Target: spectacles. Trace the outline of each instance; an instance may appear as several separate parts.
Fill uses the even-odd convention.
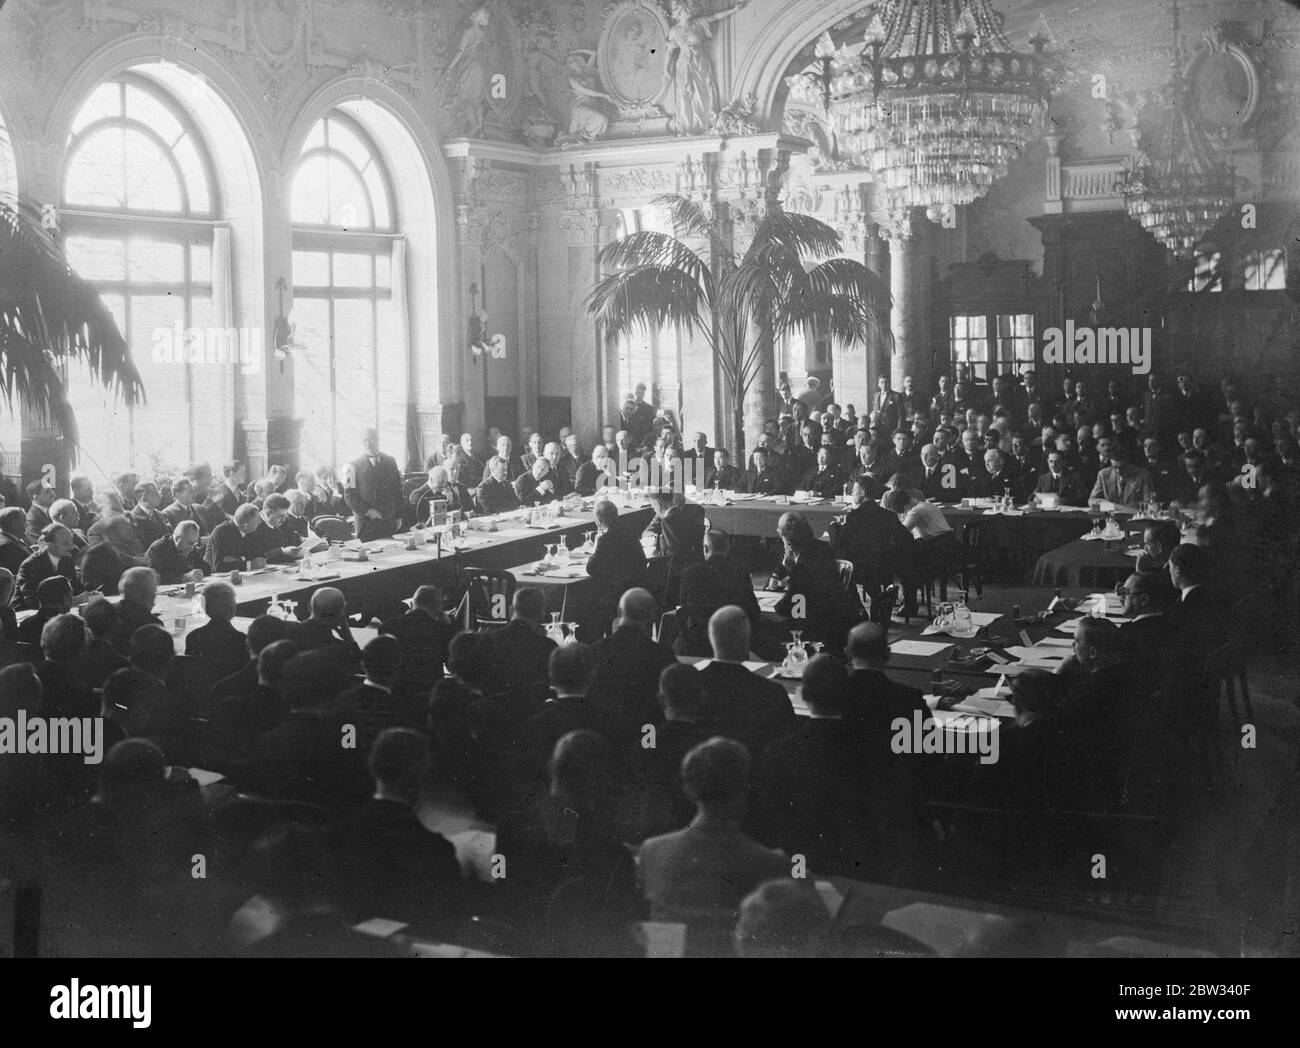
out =
[[[1114,592],[1118,597],[1123,598],[1129,595],[1131,591],[1121,584],[1116,586]]]

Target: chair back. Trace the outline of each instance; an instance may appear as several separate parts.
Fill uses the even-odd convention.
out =
[[[685,605],[677,609],[675,615],[678,633],[677,637],[673,644],[673,650],[677,655],[709,657],[713,654],[708,635],[708,623],[714,609],[696,605]]]
[[[514,575],[508,571],[470,567],[462,571],[458,585],[463,594],[457,611],[464,630],[479,631],[503,627],[509,622],[511,605],[517,583]]]
[[[966,523],[962,532],[961,543],[969,549],[975,550],[982,549],[985,531],[988,524],[988,520],[977,520]]]
[[[312,530],[315,534],[329,542],[345,542],[351,540],[353,536],[352,527],[349,522],[338,516],[326,515],[314,518],[311,523]]]

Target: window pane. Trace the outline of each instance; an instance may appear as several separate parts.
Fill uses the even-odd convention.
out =
[[[184,279],[184,247],[181,243],[133,239],[128,242],[128,276],[133,283],[157,283],[174,282]]]
[[[98,120],[121,116],[121,84],[116,82],[102,83],[92,92],[75,119],[71,128],[71,137],[79,134],[88,126]]]
[[[373,288],[372,263],[373,256],[369,254],[347,253],[339,253],[333,254],[334,264],[334,286],[342,288]]]
[[[323,156],[317,156],[304,161],[299,167],[295,177],[292,195],[292,219],[294,223],[309,225],[328,225],[330,213],[329,192],[329,160]]]
[[[192,244],[190,248],[191,268],[191,281],[197,285],[210,285],[212,281],[212,249],[210,245],[204,244]]]
[[[407,386],[406,349],[398,343],[393,305],[392,300],[379,300],[378,305],[379,332],[378,341],[377,383],[379,406],[379,427],[383,449],[396,457],[401,467],[405,467],[406,423],[407,413],[406,392]]]
[[[303,151],[305,153],[325,146],[325,121],[322,119],[316,123],[308,134],[304,142]]]
[[[85,140],[70,159],[65,187],[65,200],[72,205],[118,209],[126,206],[127,195],[124,165],[125,147],[125,134],[122,128],[109,128],[100,131]]]
[[[132,296],[130,340],[135,361],[145,387],[147,402],[134,408],[133,430],[135,453],[132,465],[155,473],[164,468],[182,469],[190,463],[190,428],[187,369],[183,355],[178,359],[155,361],[153,350],[155,341],[169,337],[177,322],[186,328],[185,301],[179,295]]]
[[[370,151],[345,123],[337,119],[329,119],[329,148],[338,152],[352,162],[356,169],[363,170],[372,160]]]
[[[294,251],[293,256],[293,279],[296,287],[328,287],[330,283],[329,254],[325,252],[312,252]]]
[[[381,174],[376,164],[372,164],[362,173],[374,211],[374,228],[381,230],[391,230],[393,225],[388,204],[388,194]]]
[[[384,253],[380,253],[376,255],[376,286],[380,288],[389,288],[391,285],[391,255]]]
[[[182,211],[183,203],[179,181],[170,159],[153,141],[135,130],[126,130],[125,135],[125,162],[126,206],[133,209],[177,213]]]
[[[304,465],[335,464],[333,441],[334,430],[332,413],[329,303],[324,299],[296,296],[294,304],[297,349],[294,356],[295,414],[303,421],[302,444]]]
[[[128,85],[126,89],[126,117],[144,125],[160,136],[170,147],[183,135],[183,129],[181,123],[171,111],[153,95],[134,85]]]
[[[126,279],[126,256],[125,243],[119,239],[102,238],[83,236],[69,236],[65,241],[66,254],[69,262],[79,275],[88,280],[99,282],[120,282]]]
[[[212,204],[207,175],[192,137],[187,135],[178,142],[173,151],[175,157],[180,167],[189,195],[190,213],[200,215],[211,214]]]
[[[356,444],[363,429],[377,424],[376,392],[374,351],[376,334],[373,306],[369,300],[335,300],[334,307],[335,366],[337,436],[342,448],[349,451]]]

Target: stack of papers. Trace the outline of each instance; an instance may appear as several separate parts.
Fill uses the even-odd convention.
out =
[[[971,696],[951,708],[955,711],[1007,719],[1014,717],[1014,708],[1010,702],[1001,699],[981,698],[977,696]]]
[[[774,612],[777,605],[785,594],[778,592],[769,592],[765,591],[756,593],[757,604],[762,612]]]
[[[900,640],[892,643],[889,647],[891,654],[901,656],[912,656],[920,658],[934,657],[951,649],[953,645],[944,643],[908,640]]]

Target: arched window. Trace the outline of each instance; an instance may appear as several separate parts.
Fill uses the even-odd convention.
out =
[[[358,452],[360,430],[372,426],[379,429],[383,448],[403,462],[406,442],[406,348],[397,344],[399,328],[393,307],[394,245],[399,240],[391,181],[375,142],[355,118],[336,108],[320,120],[309,133],[295,174],[292,191],[294,314],[297,330],[295,361],[295,414],[303,420],[303,462],[340,464]]]
[[[194,460],[194,437],[202,423],[192,410],[195,359],[195,344],[213,345],[213,241],[220,207],[209,153],[191,118],[163,88],[143,75],[127,73],[96,87],[83,106],[71,127],[63,195],[63,233],[69,261],[81,275],[95,283],[129,343],[144,384],[146,402],[129,409],[107,398],[84,365],[74,365],[67,377],[69,396],[79,424],[83,467],[106,473],[129,466],[147,472],[185,467]]]

